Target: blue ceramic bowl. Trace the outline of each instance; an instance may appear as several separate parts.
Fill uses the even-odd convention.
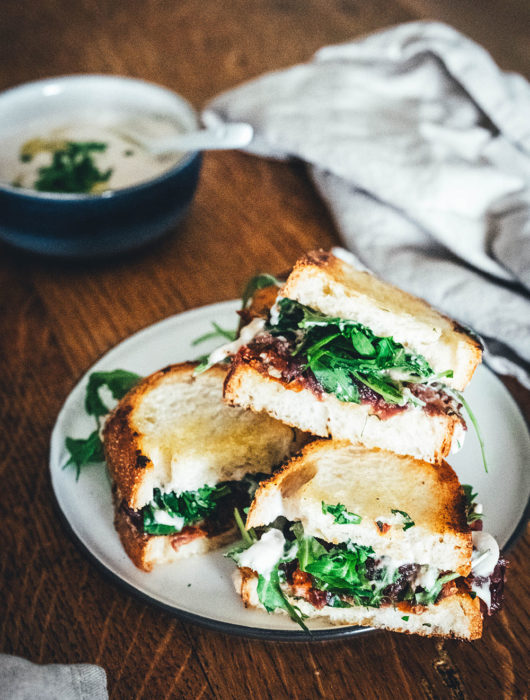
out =
[[[100,194],[57,194],[22,188],[0,182],[0,239],[19,248],[44,255],[68,258],[99,257],[111,255],[137,248],[162,236],[183,217],[194,195],[197,186],[202,154],[194,152],[187,154],[168,170],[155,178],[125,188],[106,191]],[[20,144],[35,136],[35,125],[44,119],[104,109],[111,109],[128,116],[151,114],[173,121],[182,129],[191,130],[198,127],[198,115],[187,101],[172,91],[144,81],[121,77],[100,75],[81,75],[55,78],[29,83],[0,94],[0,135],[4,138],[7,133],[18,134]]]

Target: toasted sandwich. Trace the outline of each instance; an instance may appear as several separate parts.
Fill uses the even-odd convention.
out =
[[[342,439],[371,448],[380,448],[440,464],[451,450],[456,451],[463,443],[466,427],[462,412],[463,399],[458,392],[464,389],[481,359],[482,348],[478,340],[453,321],[436,311],[425,302],[386,283],[327,252],[317,251],[307,255],[297,262],[284,285],[274,293],[274,302],[267,312],[262,307],[246,316],[251,322],[241,329],[239,339],[214,353],[217,362],[229,353],[233,361],[225,383],[224,397],[227,403],[257,411],[264,410],[277,419],[318,436]]]
[[[196,362],[167,367],[140,381],[119,403],[106,422],[104,429],[105,457],[113,484],[115,507],[115,525],[125,550],[136,566],[147,571],[157,564],[167,563],[218,547],[235,538],[234,507],[246,508],[260,479],[270,476],[272,469],[301,447],[305,438],[302,434],[262,413],[254,413],[228,407],[221,400],[227,367],[215,366],[197,377],[194,373]]]
[[[324,618],[334,624],[369,626],[422,635],[437,635],[472,640],[481,636],[483,616],[499,609],[502,598],[505,562],[500,556],[498,545],[491,536],[476,529],[481,517],[478,506],[467,499],[454,471],[444,461],[436,468],[426,462],[380,450],[368,450],[345,441],[317,440],[309,444],[280,471],[259,486],[248,514],[244,542],[229,554],[239,564],[234,583],[245,605],[288,614],[304,627],[306,619]]]

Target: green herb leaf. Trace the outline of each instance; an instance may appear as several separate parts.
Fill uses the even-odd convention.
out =
[[[353,321],[325,316],[291,299],[283,298],[278,301],[279,314],[276,322],[266,328],[274,335],[283,335],[296,345],[293,353],[306,359],[306,368],[311,370],[326,392],[333,394],[341,401],[360,403],[359,383],[364,385],[381,396],[388,403],[402,405],[409,403],[416,405],[421,403],[410,390],[407,384],[421,383],[435,376],[433,370],[423,356],[407,352],[403,346],[389,337],[377,337],[368,327]],[[441,375],[450,376],[451,370]]]
[[[192,343],[193,346],[197,345],[208,340],[218,338],[222,338],[228,341],[232,341],[236,339],[237,335],[237,330],[228,330],[221,328],[217,323],[213,322],[212,323],[214,330],[207,333],[195,339]]]
[[[480,445],[483,464],[486,473],[488,473],[488,469],[485,446],[484,440],[477,420],[469,404],[462,393],[453,389],[451,392],[463,405],[472,423]]]
[[[87,464],[94,462],[100,462],[104,460],[103,445],[99,436],[100,418],[110,412],[99,396],[99,389],[103,386],[107,386],[114,398],[119,400],[127,393],[129,389],[137,383],[141,377],[134,373],[119,369],[108,372],[95,372],[90,375],[85,394],[85,411],[96,418],[96,430],[85,439],[76,439],[66,436],[65,445],[70,454],[70,457],[63,468],[71,464],[76,466],[76,481],[79,477],[81,468]]]
[[[236,339],[237,335],[237,331],[233,331],[222,329],[219,325],[214,322],[211,322],[215,330],[206,334],[194,340],[192,344],[195,345],[214,338],[222,338],[230,342]],[[211,361],[212,352],[197,359],[199,363],[195,369],[193,374],[197,375],[209,369],[215,363]],[[230,362],[230,357],[226,357],[222,362]]]
[[[402,616],[402,618],[401,619],[405,621],[408,621],[409,620],[409,616],[407,614],[406,616]]]
[[[439,577],[432,588],[424,592],[420,591],[415,591],[415,599],[417,604],[426,605],[430,605],[435,603],[441,591],[444,584],[459,577],[459,573],[449,573]]]
[[[326,514],[329,513],[334,517],[334,524],[359,524],[362,520],[361,516],[347,511],[345,506],[341,503],[334,505],[326,504],[322,500],[322,513]]]
[[[186,526],[202,520],[212,515],[218,509],[219,501],[231,493],[230,487],[226,484],[219,484],[212,487],[206,485],[195,491],[186,491],[179,494],[173,493],[162,493],[160,489],[155,489],[153,493],[153,500],[146,506],[142,510],[144,532],[148,534],[171,534],[179,532]],[[172,517],[180,520],[179,525],[164,524],[158,523],[156,519],[156,511],[163,511]]]
[[[271,572],[268,579],[259,574],[258,581],[257,592],[259,600],[268,612],[272,612],[278,608],[283,609],[288,613],[292,620],[296,622],[305,632],[310,632],[303,621],[305,617],[298,609],[290,603],[280,587],[278,565]]]
[[[239,512],[238,508],[234,508],[234,517],[239,530],[241,535],[242,540],[244,545],[244,549],[246,549],[254,544],[258,539],[255,532],[252,528],[246,531],[245,525],[241,516]]]
[[[306,536],[301,522],[296,522],[289,529],[296,540],[280,561],[287,562],[296,559],[300,570],[311,574],[315,590],[327,591],[333,598],[335,607],[344,607],[350,605],[361,605],[378,608],[385,600],[385,591],[402,576],[399,569],[386,566],[374,566],[375,553],[371,547],[362,546],[349,542],[326,547],[314,537]],[[428,605],[436,602],[444,583],[460,576],[456,573],[440,574],[430,590],[413,589],[409,586],[402,591],[398,599],[410,601],[414,604]]]
[[[334,608],[351,608],[352,606],[351,604],[345,601],[341,600],[339,596],[335,595],[334,595],[329,598],[327,605]]]
[[[108,144],[95,142],[69,142],[53,151],[52,162],[49,166],[39,168],[39,175],[33,187],[39,191],[67,193],[91,193],[97,185],[103,184],[109,180],[113,170],[100,171],[95,164],[92,153],[105,151]]]
[[[76,469],[76,480],[79,479],[81,468],[86,465],[92,463],[100,462],[104,460],[103,444],[100,439],[98,430],[94,430],[87,439],[77,439],[70,437],[66,437],[65,444],[66,448],[71,455],[63,467],[63,469],[70,465],[74,465]]]
[[[415,523],[408,514],[404,511],[396,509],[391,509],[392,514],[398,514],[402,516],[404,520],[404,524],[403,529],[405,531],[410,528],[416,525],[415,524]]]
[[[473,488],[471,485],[467,484],[462,484],[462,489],[463,489],[466,502],[467,505],[471,506],[477,497],[478,494],[475,492],[473,492]]]
[[[464,492],[466,520],[468,525],[478,520],[482,520],[484,516],[480,513],[475,513],[475,500],[478,494],[473,492],[473,487],[467,484],[463,484],[462,488]]]
[[[372,602],[373,591],[369,581],[366,576],[366,570],[365,563],[368,557],[374,554],[373,550],[367,547],[351,545],[348,549],[337,546],[318,559],[314,560],[306,565],[303,570],[313,575],[316,587],[323,590],[346,591],[355,598],[358,604]],[[363,601],[366,597],[369,601]]]
[[[85,409],[88,414],[98,417],[105,415],[109,412],[109,408],[102,401],[99,394],[99,389],[105,386],[109,389],[114,399],[119,400],[139,381],[141,377],[135,373],[119,369],[107,372],[95,372],[90,375],[86,391],[85,402]]]
[[[382,596],[382,590],[393,581],[393,577],[387,578],[381,569],[379,581],[370,581],[366,574],[366,560],[375,554],[372,548],[360,546],[350,543],[337,545],[328,550],[314,537],[304,535],[302,523],[295,523],[291,528],[298,545],[297,559],[300,570],[310,573],[313,577],[315,588],[322,590],[327,590],[335,594],[346,594],[354,599],[356,604],[378,606]]]
[[[297,556],[300,569],[305,571],[307,566],[314,561],[319,559],[326,555],[326,549],[321,545],[315,537],[305,537],[302,523],[298,522],[291,527],[291,530],[295,536],[298,545],[297,552]]]
[[[243,309],[247,307],[248,303],[256,291],[271,286],[282,287],[283,282],[272,275],[267,273],[261,273],[250,279],[243,292],[242,299],[242,307]]]

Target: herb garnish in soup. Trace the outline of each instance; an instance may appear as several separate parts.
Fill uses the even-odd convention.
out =
[[[97,193],[109,179],[112,173],[112,168],[103,171],[98,168],[94,159],[94,153],[103,152],[107,149],[107,144],[100,142],[47,142],[36,139],[26,143],[21,149],[20,158],[21,162],[30,162],[36,152],[49,151],[52,155],[52,164],[38,168],[38,178],[32,185],[37,191],[63,193]]]
[[[160,115],[141,115],[133,117],[105,110],[91,116],[88,122],[86,114],[71,115],[65,123],[54,123],[48,118],[33,122],[31,126],[23,127],[9,138],[1,137],[0,182],[9,182],[14,186],[44,193],[95,194],[131,187],[158,177],[176,165],[186,154],[175,151],[156,155],[149,150],[144,141],[168,140],[184,131],[184,127],[173,118]]]

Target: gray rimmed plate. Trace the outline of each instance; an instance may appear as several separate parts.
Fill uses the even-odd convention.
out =
[[[227,301],[178,314],[151,326],[126,339],[102,357],[85,375],[68,396],[58,416],[51,438],[50,467],[52,484],[58,505],[70,530],[86,552],[109,574],[132,592],[180,617],[223,632],[278,640],[303,641],[311,638],[286,617],[245,609],[232,584],[233,562],[223,557],[223,550],[184,560],[146,573],[137,569],[128,558],[113,527],[113,512],[109,480],[103,464],[85,467],[77,482],[74,469],[61,469],[67,458],[64,442],[66,436],[85,437],[94,429],[93,419],[86,415],[83,404],[88,375],[94,371],[107,371],[120,368],[146,375],[169,364],[192,359],[212,349],[215,343],[193,346],[193,340],[211,330],[212,320],[230,330],[237,326],[238,301]],[[471,483],[477,490],[485,512],[484,527],[505,547],[513,540],[524,515],[530,491],[530,474],[527,469],[530,441],[526,426],[517,406],[502,383],[488,368],[481,365],[465,393],[484,434],[489,461],[489,474],[484,472],[478,441],[471,427],[462,450],[449,460],[463,483]],[[370,632],[367,628],[334,626],[312,620],[309,625],[314,640],[334,638]]]

